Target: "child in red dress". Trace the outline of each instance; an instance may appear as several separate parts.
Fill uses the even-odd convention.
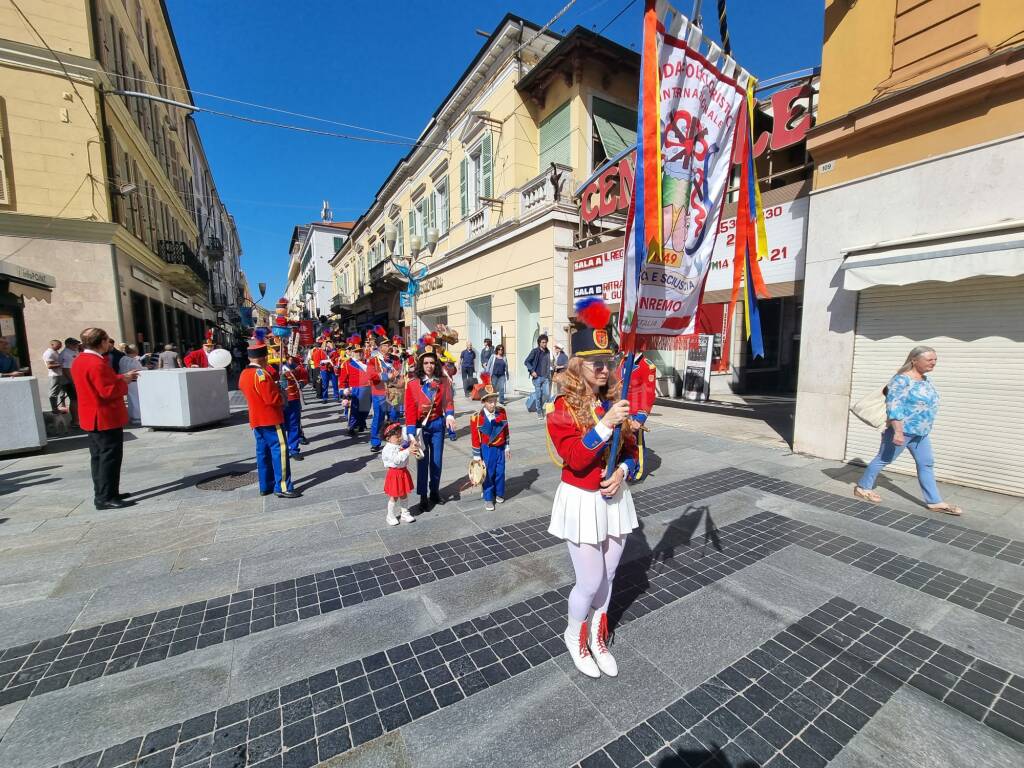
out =
[[[385,444],[380,455],[387,470],[384,485],[384,492],[389,497],[386,519],[387,525],[396,526],[400,522],[411,523],[416,519],[410,514],[405,502],[414,485],[407,465],[412,448],[408,443],[402,446],[402,423],[396,422],[385,427],[383,436]]]

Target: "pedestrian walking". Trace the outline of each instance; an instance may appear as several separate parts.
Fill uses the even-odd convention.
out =
[[[552,358],[552,398],[560,394],[563,375],[567,367],[569,358],[561,344],[556,343],[554,346],[554,352]]]
[[[65,374],[61,360],[60,353],[63,345],[59,339],[52,339],[47,348],[43,353],[42,358],[47,371],[49,390],[49,401],[52,413],[68,412],[69,398],[67,388],[68,379]]]
[[[80,335],[84,349],[73,363],[71,373],[79,399],[79,424],[89,437],[90,466],[94,489],[94,506],[99,510],[124,508],[133,504],[120,490],[120,478],[123,453],[123,431],[129,420],[125,399],[131,382],[136,381],[141,372],[136,370],[116,375],[109,365],[107,355],[113,342],[102,328],[86,328]]]
[[[528,355],[524,363],[531,377],[534,388],[534,392],[527,402],[527,407],[530,412],[536,412],[541,420],[545,418],[545,404],[550,400],[550,379],[552,367],[552,357],[548,347],[548,337],[545,333],[538,337],[537,345]]]
[[[128,383],[127,404],[130,423],[141,424],[141,412],[139,394],[139,386],[137,381],[132,381]],[[120,361],[118,373],[123,374],[143,370],[143,365],[138,356],[138,350],[135,346],[126,345],[125,354]]]
[[[248,404],[250,426],[254,434],[256,450],[256,460],[260,492],[264,496],[274,494],[282,498],[295,498],[302,495],[293,488],[287,444],[283,428],[284,420],[284,404],[280,387],[273,371],[268,365],[268,349],[263,336],[257,328],[257,334],[250,343],[247,352],[250,363],[240,376],[239,387]]]
[[[629,402],[621,399],[621,383],[612,373],[612,354],[606,329],[586,327],[572,334],[573,355],[566,371],[564,391],[547,418],[547,430],[554,450],[563,462],[561,481],[555,495],[548,532],[566,541],[577,580],[568,598],[568,621],[564,639],[576,668],[588,677],[617,676],[618,667],[607,645],[609,632],[607,612],[617,567],[629,533],[639,525],[627,481],[634,474],[637,464],[636,443],[628,424]],[[617,457],[609,457],[609,443],[616,426],[623,430]],[[609,460],[616,469],[605,479]]]
[[[483,342],[483,346],[480,352],[480,363],[482,372],[490,372],[489,365],[494,353],[494,349],[490,338],[485,338]]]
[[[476,353],[471,342],[467,342],[466,346],[460,354],[460,367],[462,378],[462,386],[466,397],[470,397],[475,383],[475,369]]]
[[[505,353],[504,345],[499,344],[495,349],[492,357],[489,362],[489,372],[491,376],[492,385],[499,394],[499,404],[505,405],[506,401],[506,389],[509,371]]]
[[[505,475],[506,461],[511,458],[509,423],[505,409],[498,404],[499,395],[492,385],[488,384],[483,389],[481,395],[482,408],[470,417],[470,428],[473,457],[482,461],[486,470],[482,485],[482,494],[486,510],[493,511],[496,503],[500,504],[505,502]]]
[[[384,492],[388,498],[386,521],[387,525],[396,526],[401,522],[410,523],[415,521],[406,504],[409,493],[413,490],[413,481],[407,466],[414,444],[407,440],[402,443],[402,426],[400,422],[392,422],[383,429],[384,446],[381,453],[382,462],[387,469],[384,484]]]
[[[172,344],[165,344],[164,349],[158,356],[157,369],[174,369],[183,367],[181,359],[177,352]]]
[[[405,396],[405,419],[407,435],[411,440],[419,440],[422,454],[417,463],[417,489],[420,499],[420,511],[428,511],[432,505],[444,503],[439,494],[446,429],[454,432],[455,426],[453,395],[450,380],[439,372],[439,361],[435,346],[426,343],[418,359],[414,377],[407,384]]]
[[[886,415],[886,428],[882,434],[879,452],[869,464],[854,489],[854,496],[873,503],[881,502],[881,496],[874,490],[879,473],[897,458],[905,448],[909,450],[916,463],[918,481],[928,510],[958,516],[963,513],[960,507],[943,501],[934,477],[934,456],[930,438],[938,410],[939,394],[927,376],[937,365],[937,354],[932,347],[916,346],[909,353],[904,363],[892,378],[885,389]]]

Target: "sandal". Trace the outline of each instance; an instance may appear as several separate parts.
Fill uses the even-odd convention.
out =
[[[926,505],[929,510],[953,516],[962,516],[962,509],[955,505],[944,502],[936,505]]]
[[[853,492],[855,497],[873,503],[880,503],[882,500],[881,496],[873,490],[864,489],[856,485]]]

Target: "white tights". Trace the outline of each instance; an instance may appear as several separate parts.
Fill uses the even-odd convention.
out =
[[[576,582],[568,598],[568,616],[571,621],[581,623],[587,620],[588,614],[592,608],[606,611],[611,597],[611,588],[626,541],[626,536],[609,537],[600,545],[567,543],[576,576]]]

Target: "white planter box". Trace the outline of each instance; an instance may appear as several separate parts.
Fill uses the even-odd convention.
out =
[[[182,428],[197,427],[227,419],[230,414],[226,371],[222,369],[174,369],[170,370],[144,370],[139,377],[138,384],[142,425],[147,427]]]
[[[39,392],[39,383],[35,377],[0,378],[0,411],[3,415],[3,428],[0,428],[0,455],[25,451],[38,450],[46,446],[47,440]]]

